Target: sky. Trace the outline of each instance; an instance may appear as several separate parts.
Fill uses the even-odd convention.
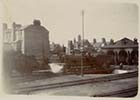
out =
[[[26,25],[32,24],[32,23],[34,19],[38,19],[41,21],[41,25],[42,25],[48,29],[50,33],[49,34],[50,41],[66,45],[68,40],[73,40],[73,38],[77,38],[78,34],[82,34],[82,23],[81,10],[83,9],[85,12],[84,18],[85,28],[85,38],[92,42],[93,38],[96,38],[98,42],[99,41],[104,37],[108,40],[111,38],[115,39],[113,40],[118,40],[124,37],[127,37],[131,39],[138,37],[138,7],[136,4],[130,3],[124,3],[109,1],[111,2],[99,2],[100,0],[97,1],[93,0],[2,0],[3,8],[4,6],[4,11],[3,22],[8,23],[10,28],[11,23],[15,21],[15,22],[19,24]]]

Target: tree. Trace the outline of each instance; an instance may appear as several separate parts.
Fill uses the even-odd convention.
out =
[[[102,43],[105,45],[107,45],[106,40],[105,38],[102,38]]]
[[[113,45],[114,44],[114,40],[112,39],[110,39],[110,45]]]

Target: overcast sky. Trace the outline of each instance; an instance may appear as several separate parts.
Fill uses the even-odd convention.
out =
[[[95,0],[4,0],[4,2],[2,2],[4,6],[4,12],[5,16],[3,18],[3,22],[6,22],[10,24],[14,21],[17,23],[24,25],[32,24],[33,19],[38,19],[40,20],[42,25],[46,27],[50,32],[49,37],[50,35],[50,41],[53,41],[57,43],[64,44],[66,45],[68,40],[72,39],[78,35],[79,34],[81,34],[81,10],[84,9],[85,11],[85,38],[89,39],[90,42],[94,38],[98,39],[96,40],[101,42],[101,38],[104,37],[108,40],[112,38],[115,40],[121,39],[123,37],[127,37],[131,39],[135,38],[133,37],[138,37],[138,6],[134,4],[125,3],[109,2],[95,2]]]

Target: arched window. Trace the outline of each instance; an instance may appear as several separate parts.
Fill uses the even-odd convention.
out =
[[[126,64],[127,52],[125,50],[121,50],[119,53],[119,62],[125,64]]]

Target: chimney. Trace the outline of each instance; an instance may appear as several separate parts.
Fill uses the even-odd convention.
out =
[[[134,38],[134,44],[138,44],[137,38]]]
[[[96,39],[94,37],[93,42],[94,45],[96,43]]]
[[[15,41],[16,39],[16,24],[17,23],[13,22],[12,27],[12,41]]]
[[[81,35],[78,35],[78,42],[81,42]]]
[[[107,45],[106,40],[105,38],[102,38],[102,43],[105,45]]]
[[[110,39],[110,43],[108,44],[113,45],[114,44],[114,40],[112,39]]]
[[[40,26],[41,24],[40,20],[35,19],[33,22],[33,25]]]
[[[3,34],[3,38],[5,41],[6,31],[8,28],[7,24],[5,23],[3,23],[3,31],[2,29]]]

